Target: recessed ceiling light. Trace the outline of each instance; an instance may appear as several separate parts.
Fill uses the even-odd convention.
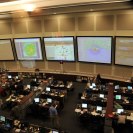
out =
[[[24,10],[28,12],[30,12],[34,11],[35,7],[35,5],[31,4],[25,4],[24,6]]]

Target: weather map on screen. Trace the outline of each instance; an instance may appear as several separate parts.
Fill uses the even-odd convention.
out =
[[[98,37],[94,36],[92,37],[86,36],[88,37],[77,37],[78,54],[78,60],[80,61],[87,62],[104,63],[110,64],[111,62],[111,52],[112,38],[111,36],[107,37],[108,36],[104,37]]]
[[[115,41],[115,64],[122,65],[133,66],[133,37],[129,36],[131,37],[121,36],[116,36]]]
[[[18,60],[42,60],[42,56],[41,45],[40,38],[15,38],[14,41],[17,54]]]
[[[47,60],[54,60],[69,61],[73,61],[75,60],[74,51],[74,44],[73,37],[46,37],[45,39],[44,37],[44,42],[45,46],[46,56]]]

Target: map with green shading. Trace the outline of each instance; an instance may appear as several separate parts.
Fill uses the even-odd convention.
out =
[[[24,55],[25,56],[31,56],[29,57],[33,56],[36,56],[37,55],[36,50],[36,45],[31,43],[24,43],[23,47]]]

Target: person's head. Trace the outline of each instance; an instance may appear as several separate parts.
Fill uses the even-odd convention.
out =
[[[54,103],[50,105],[54,106],[52,107],[56,107],[56,104]]]

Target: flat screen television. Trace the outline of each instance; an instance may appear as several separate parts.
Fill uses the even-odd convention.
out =
[[[51,98],[47,98],[47,103],[52,103],[52,99]]]
[[[1,62],[3,60],[14,60],[13,47],[12,49],[11,39],[0,39],[0,58]]]
[[[121,88],[120,87],[119,85],[115,85],[115,87],[116,90]]]
[[[115,64],[120,65],[133,66],[133,36],[116,36],[115,39]]]
[[[35,38],[14,38],[14,40],[15,48],[18,60],[43,60],[41,46],[41,38],[37,37],[33,37]]]
[[[5,116],[0,116],[0,121],[5,122],[6,120]]]
[[[30,90],[31,86],[32,85],[27,85],[27,89],[28,87]]]
[[[102,111],[102,107],[101,106],[97,106],[96,109],[96,111]]]
[[[117,109],[117,113],[119,114],[125,111],[123,110],[125,109]]]
[[[35,103],[39,103],[40,101],[40,99],[38,98],[34,98]]]
[[[111,64],[112,60],[112,36],[84,36],[80,37],[82,36],[77,36],[76,41],[77,39],[78,55],[78,61],[83,62],[102,63]]]
[[[104,98],[104,94],[99,94],[100,99],[101,98]]]
[[[96,84],[94,83],[91,84],[93,85],[91,86],[96,87]]]
[[[49,92],[50,91],[50,87],[46,87],[46,91]]]
[[[8,75],[8,79],[11,79],[13,77],[10,75]]]
[[[132,86],[127,86],[128,91],[129,90],[132,90]]]
[[[46,59],[49,61],[75,61],[74,43],[74,37],[70,36],[72,37],[44,37],[44,43],[45,49]]]
[[[93,89],[91,88],[93,88],[92,84],[89,88]]]
[[[60,132],[56,130],[52,130],[52,133],[58,133]]]
[[[117,100],[121,100],[121,95],[116,95],[115,98]]]
[[[82,103],[81,107],[82,105],[82,108],[87,108],[87,103]]]

